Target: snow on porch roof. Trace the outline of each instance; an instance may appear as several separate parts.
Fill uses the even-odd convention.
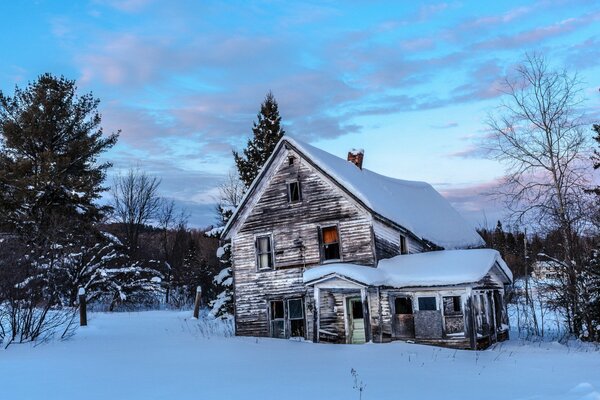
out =
[[[303,275],[303,283],[310,283],[334,274],[371,286],[386,286],[400,288],[407,287],[438,286],[453,285],[477,282],[484,278],[497,263],[508,279],[512,282],[512,273],[497,251],[490,249],[469,249],[467,250],[447,250],[405,255],[401,255],[380,261],[377,268],[345,263],[338,263],[319,266],[305,271]]]
[[[417,236],[446,249],[453,249],[469,247],[477,247],[484,244],[483,240],[477,233],[450,204],[446,199],[442,196],[429,184],[424,182],[402,180],[384,176],[366,169],[360,169],[350,162],[285,135],[283,139],[302,152],[334,179],[351,192],[361,201],[376,213],[402,226]]]

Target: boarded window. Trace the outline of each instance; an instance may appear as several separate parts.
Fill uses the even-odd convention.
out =
[[[400,253],[403,254],[408,254],[408,250],[406,237],[402,235],[400,237]]]
[[[437,310],[436,298],[434,297],[419,297],[418,300],[419,311],[424,311]]]
[[[284,301],[271,301],[270,304],[271,336],[275,338],[285,338],[285,324]]]
[[[290,327],[290,337],[305,337],[305,323],[303,302],[302,299],[289,299],[288,302],[288,315]]]
[[[301,200],[300,186],[298,181],[288,183],[288,196],[289,202],[296,202]]]
[[[273,268],[273,262],[272,249],[271,236],[260,236],[262,237],[257,237],[256,242],[257,264],[258,269],[269,269]]]
[[[395,313],[395,314],[399,315],[400,314],[413,314],[412,300],[410,298],[404,297],[396,297],[394,301]]]
[[[339,260],[340,258],[339,234],[338,231],[337,226],[327,227],[321,228],[321,244],[322,256],[323,260]]]

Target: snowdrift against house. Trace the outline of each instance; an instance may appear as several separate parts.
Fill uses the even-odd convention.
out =
[[[453,249],[482,246],[485,242],[477,233],[450,204],[446,199],[442,196],[429,184],[424,182],[402,180],[384,176],[366,169],[360,169],[349,162],[317,148],[288,136],[284,136],[281,141],[286,141],[310,158],[315,163],[340,184],[345,187],[375,212],[407,229],[416,235],[446,249]]]
[[[501,257],[498,251],[490,249],[470,249],[466,250],[447,250],[397,256],[389,259],[381,260],[376,268],[354,264],[338,263],[319,266],[305,271],[303,275],[303,282],[308,283],[332,275],[339,275],[359,282],[369,286],[385,286],[399,288],[407,287],[455,285],[478,282],[486,276],[496,263],[508,278],[512,281],[512,273]]]

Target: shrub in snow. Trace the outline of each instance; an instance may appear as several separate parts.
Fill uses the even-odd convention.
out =
[[[217,288],[218,292],[217,298],[210,303],[211,310],[211,314],[217,317],[225,316],[233,314],[233,277],[232,277],[230,260],[231,256],[231,245],[228,243],[218,249],[217,254],[221,263],[224,267],[214,278],[214,282]]]

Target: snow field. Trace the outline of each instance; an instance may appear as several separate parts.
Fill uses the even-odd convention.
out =
[[[88,327],[80,328],[71,340],[37,345],[13,345],[0,352],[0,398],[5,399],[109,399],[307,399],[359,399],[349,370],[355,369],[364,385],[363,399],[574,399],[600,400],[600,350],[592,345],[578,344],[567,346],[556,343],[536,343],[513,340],[482,352],[460,351],[398,342],[386,344],[344,345],[314,344],[307,342],[261,338],[232,337],[232,323],[208,318],[191,319],[191,312],[167,311],[151,311],[131,313],[90,313]]]

